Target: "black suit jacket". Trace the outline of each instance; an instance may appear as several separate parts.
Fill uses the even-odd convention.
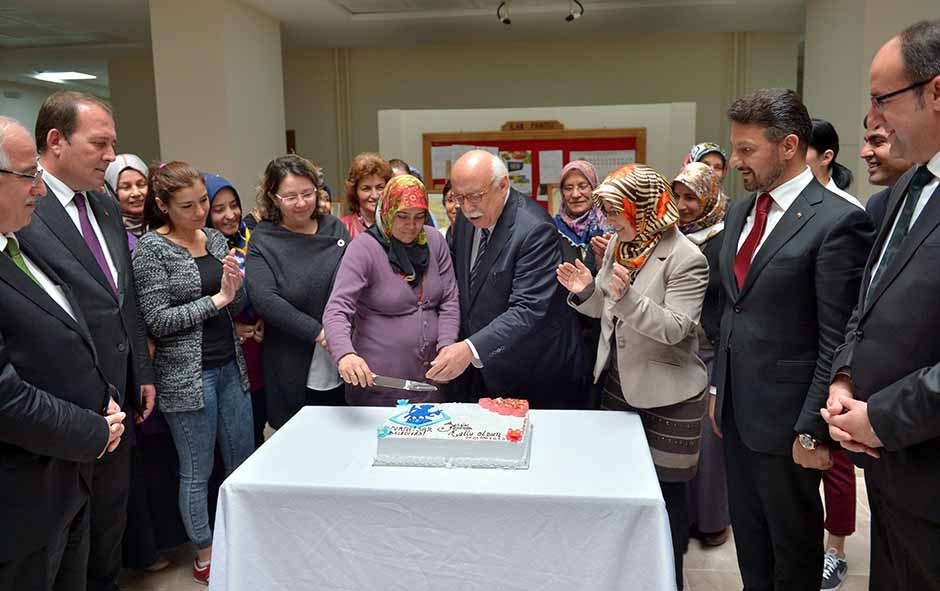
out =
[[[720,256],[721,279],[725,297],[715,378],[718,394],[716,416],[719,426],[725,400],[732,395],[735,424],[745,444],[754,451],[790,456],[795,435],[803,431],[829,442],[828,429],[819,412],[827,400],[832,355],[841,340],[856,297],[862,270],[875,233],[867,213],[827,190],[814,179],[789,207],[755,255],[742,287],[739,291],[733,271],[738,242],[756,194],[733,203],[726,217],[725,236]]]
[[[119,295],[115,294],[80,233],[60,202],[51,192],[38,203],[31,224],[17,233],[23,243],[39,254],[70,287],[86,319],[99,356],[99,363],[109,381],[118,389],[117,403],[130,415],[139,407],[139,385],[155,383],[148,352],[146,327],[138,308],[136,291],[126,234],[117,199],[106,193],[86,192],[86,200],[100,227],[117,272]]]
[[[458,215],[450,240],[460,295],[461,313],[460,339],[469,338],[480,355],[483,392],[529,398],[533,406],[566,406],[571,392],[563,391],[586,375],[579,326],[574,312],[566,303],[566,292],[556,279],[555,271],[562,259],[557,231],[545,208],[512,189],[503,211],[493,230],[478,270],[481,279],[472,291],[469,284],[470,264],[474,227],[463,215]],[[464,393],[467,398],[479,395],[479,390]],[[472,368],[467,368],[470,376],[476,371]]]
[[[906,510],[940,523],[940,506],[936,501],[940,485],[940,330],[940,271],[940,190],[935,190],[913,225],[900,250],[874,289],[869,292],[870,279],[913,176],[914,168],[903,175],[890,192],[885,220],[867,263],[858,296],[858,303],[846,329],[844,342],[838,350],[833,363],[833,374],[849,366],[857,400],[867,400],[869,419],[884,448],[880,459],[870,460],[864,455],[851,454],[856,463],[866,468],[866,479],[881,492]]]
[[[75,320],[6,257],[0,254],[0,525],[0,563],[22,557],[48,544],[52,534],[62,532],[89,495],[91,462],[104,448],[108,439],[108,429],[103,416],[111,391],[98,365],[94,346],[78,305],[66,284],[26,245],[21,250],[64,290],[76,316]]]
[[[888,199],[892,187],[888,187],[871,196],[865,204],[866,211],[872,219],[874,223],[874,227],[879,230],[882,224],[887,206]]]

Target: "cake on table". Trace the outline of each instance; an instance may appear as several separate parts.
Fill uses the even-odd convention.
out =
[[[465,467],[480,468],[528,469],[532,428],[528,418],[529,412],[528,401],[509,398],[481,398],[477,404],[451,403],[422,403],[412,404],[402,399],[391,415],[377,430],[377,450],[374,466]]]

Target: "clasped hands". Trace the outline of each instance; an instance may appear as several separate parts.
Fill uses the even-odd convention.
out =
[[[830,385],[826,407],[820,410],[822,416],[829,426],[830,436],[841,444],[843,448],[856,453],[864,453],[875,458],[881,457],[878,449],[884,446],[874,431],[868,415],[866,402],[855,400],[853,387],[848,376],[840,374]]]
[[[97,457],[101,458],[107,453],[113,452],[119,446],[124,430],[123,422],[126,417],[126,413],[122,411],[116,402],[111,398],[104,418],[107,423],[109,431],[109,436],[108,441],[105,447]]]

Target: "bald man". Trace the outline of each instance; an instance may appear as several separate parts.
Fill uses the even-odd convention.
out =
[[[458,216],[449,240],[460,293],[461,313],[460,341],[441,349],[426,377],[434,381],[455,380],[455,398],[472,402],[482,395],[500,395],[528,399],[533,408],[586,408],[588,386],[579,329],[575,313],[565,302],[566,293],[555,278],[555,270],[562,260],[558,234],[547,211],[528,197],[511,188],[506,164],[497,156],[476,149],[459,158],[451,173],[452,196],[464,214]]]

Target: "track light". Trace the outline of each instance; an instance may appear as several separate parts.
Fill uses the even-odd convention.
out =
[[[565,18],[565,22],[572,22],[577,19],[581,17],[584,13],[584,8],[579,0],[571,0],[570,4],[569,13]],[[577,5],[577,9],[576,11],[575,5]]]
[[[505,25],[510,26],[511,24],[509,9],[510,0],[505,0],[499,4],[497,10],[497,17],[500,22]]]

